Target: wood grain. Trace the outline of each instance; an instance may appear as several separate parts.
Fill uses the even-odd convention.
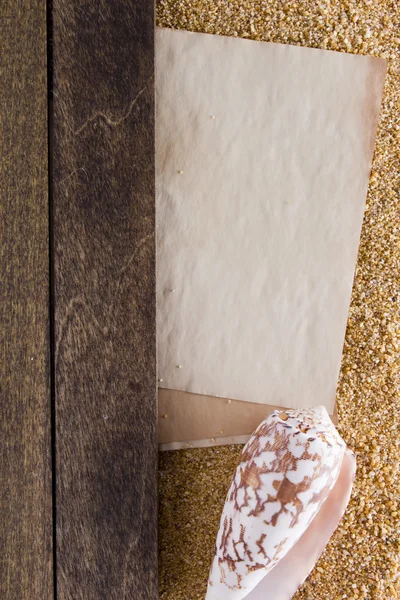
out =
[[[40,0],[5,1],[0,4],[0,235],[0,449],[0,596],[2,600],[50,600],[53,596],[52,552],[51,448],[49,305],[47,102],[46,29],[46,3]]]
[[[154,6],[149,0],[109,3],[102,0],[75,1],[55,0],[53,7],[54,51],[54,189],[53,193],[55,337],[57,564],[57,599],[157,599],[157,492],[155,281],[154,96]]]

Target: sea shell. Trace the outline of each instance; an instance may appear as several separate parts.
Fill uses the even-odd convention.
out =
[[[348,502],[355,473],[355,459],[338,433],[323,405],[311,409],[274,411],[260,424],[242,451],[241,461],[236,470],[225,502],[216,543],[216,553],[211,567],[206,600],[289,600],[310,572],[341,518]]]

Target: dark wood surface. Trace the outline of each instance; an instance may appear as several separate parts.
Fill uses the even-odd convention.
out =
[[[1,600],[50,600],[53,596],[52,551],[51,453],[51,413],[50,396],[48,202],[46,19],[46,4],[41,0],[8,0],[0,3],[0,294],[0,594]]]
[[[157,455],[156,422],[154,122],[154,8],[151,0],[142,0],[110,3],[103,0],[55,0],[53,7],[54,56],[54,178],[53,203],[55,336],[57,596],[58,600],[157,599]]]

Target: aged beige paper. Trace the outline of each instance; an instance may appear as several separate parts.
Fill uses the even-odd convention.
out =
[[[245,443],[257,426],[267,417],[269,413],[282,407],[193,394],[174,390],[159,389],[159,404],[158,440],[162,450],[185,448],[193,446],[200,447],[219,445]],[[337,424],[336,408],[331,416],[332,421]]]
[[[156,30],[156,134],[158,370],[161,388],[255,403],[293,407],[323,404],[332,415],[365,201],[386,66],[386,62],[376,58],[172,30]]]

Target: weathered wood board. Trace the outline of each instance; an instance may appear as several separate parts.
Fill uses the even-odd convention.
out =
[[[54,157],[53,170],[55,357],[57,599],[118,599],[152,600],[157,598],[157,453],[155,296],[154,105],[154,3],[142,0],[110,4],[100,0],[83,3],[55,0],[53,7],[54,55]]]
[[[48,177],[47,80],[46,49],[46,3],[41,0],[5,0],[0,5],[0,303],[0,595],[2,600],[51,600],[53,596],[52,541],[50,360],[49,299]]]

